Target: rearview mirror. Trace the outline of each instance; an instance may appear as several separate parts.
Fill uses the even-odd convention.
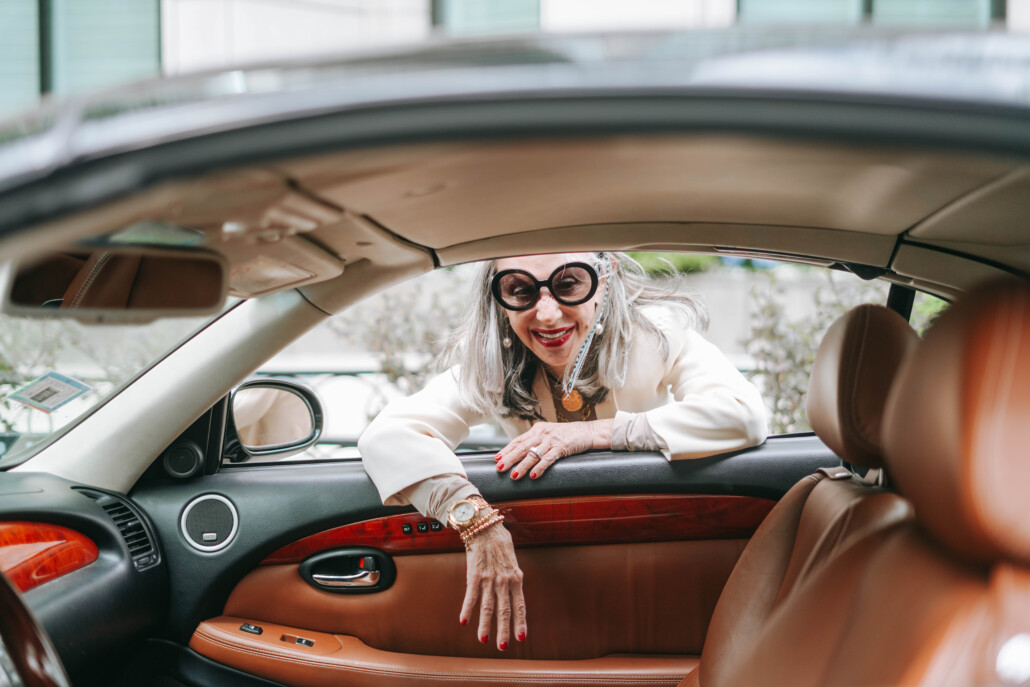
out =
[[[24,317],[69,317],[90,323],[145,323],[163,317],[192,317],[213,314],[223,307],[227,289],[227,270],[223,258],[216,253],[195,249],[126,246],[96,248],[80,247],[48,255],[29,264],[5,264],[2,277],[4,313]]]

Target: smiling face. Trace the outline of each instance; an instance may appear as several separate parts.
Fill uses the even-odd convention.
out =
[[[602,278],[592,298],[582,304],[571,306],[558,302],[547,287],[541,287],[539,300],[530,308],[520,311],[505,310],[514,333],[522,342],[556,377],[561,378],[568,363],[573,360],[586,337],[594,321],[597,307],[603,293],[604,283]],[[594,255],[588,253],[527,256],[501,259],[496,262],[496,271],[515,269],[525,270],[539,280],[547,280],[556,269],[565,264],[575,262],[595,263]]]

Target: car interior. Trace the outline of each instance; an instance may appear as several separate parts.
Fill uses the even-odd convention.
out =
[[[505,103],[502,122],[527,116],[539,130],[461,135],[467,116],[453,118],[453,130],[372,140],[295,145],[303,154],[273,153],[292,144],[284,123],[254,125],[235,143],[225,131],[125,150],[72,166],[46,187],[41,179],[3,192],[3,255],[25,268],[61,264],[62,282],[52,294],[25,288],[20,302],[85,301],[84,322],[129,321],[158,317],[174,306],[159,295],[193,284],[192,313],[212,292],[234,298],[226,310],[81,419],[8,468],[0,480],[0,567],[18,593],[0,592],[0,635],[15,673],[28,685],[85,685],[246,686],[411,685],[902,685],[1022,684],[1030,678],[1030,536],[1023,487],[1030,477],[1021,455],[1030,400],[1030,235],[1026,225],[1030,153],[936,136],[915,141],[890,130],[893,107],[851,121],[832,132],[803,132],[822,105],[798,100],[791,132],[768,125],[648,128],[633,117],[600,133],[572,129],[584,104],[541,98],[530,103],[568,121],[519,114],[520,103]],[[670,463],[658,453],[596,451],[560,461],[537,484],[501,478],[486,452],[462,454],[467,475],[504,514],[524,572],[530,632],[502,654],[456,622],[465,588],[465,555],[457,534],[407,508],[385,507],[358,460],[256,462],[226,457],[247,450],[232,399],[255,369],[306,331],[376,292],[432,270],[509,255],[596,250],[697,252],[817,265],[891,283],[888,303],[859,306],[836,321],[819,345],[806,400],[813,433],[773,436],[760,446],[726,455]],[[138,293],[106,287],[120,232],[144,221],[194,232],[210,277],[175,269]],[[908,322],[916,290],[953,302],[921,340]],[[103,172],[114,181],[89,199],[40,202]],[[304,396],[316,434],[322,422],[318,399]],[[131,274],[146,271],[137,255]]]

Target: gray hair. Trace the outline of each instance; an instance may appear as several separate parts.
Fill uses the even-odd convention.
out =
[[[491,280],[495,270],[495,260],[479,264],[473,276],[465,318],[448,339],[441,360],[445,366],[459,365],[459,395],[463,404],[482,415],[512,417],[531,421],[543,419],[539,401],[533,394],[533,383],[539,367],[539,359],[515,336],[510,334],[504,311],[491,294]],[[656,304],[677,307],[687,316],[689,326],[703,330],[708,324],[707,310],[697,299],[679,291],[667,279],[665,284],[650,279],[636,260],[622,253],[594,253],[591,260],[600,276],[608,271],[608,301],[602,316],[604,327],[595,336],[576,384],[586,403],[597,404],[606,399],[611,390],[624,385],[628,365],[630,344],[636,327],[656,337],[664,360],[669,356],[667,336],[641,311],[646,306]],[[505,349],[501,342],[505,336],[510,336],[513,345]],[[562,380],[567,382],[573,363],[571,359]],[[607,263],[613,256],[617,267],[609,271]]]

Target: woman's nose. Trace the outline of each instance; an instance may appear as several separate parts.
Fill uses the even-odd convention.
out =
[[[559,305],[548,290],[542,290],[536,306],[536,314],[538,319],[543,322],[548,322],[560,319],[562,313]]]

